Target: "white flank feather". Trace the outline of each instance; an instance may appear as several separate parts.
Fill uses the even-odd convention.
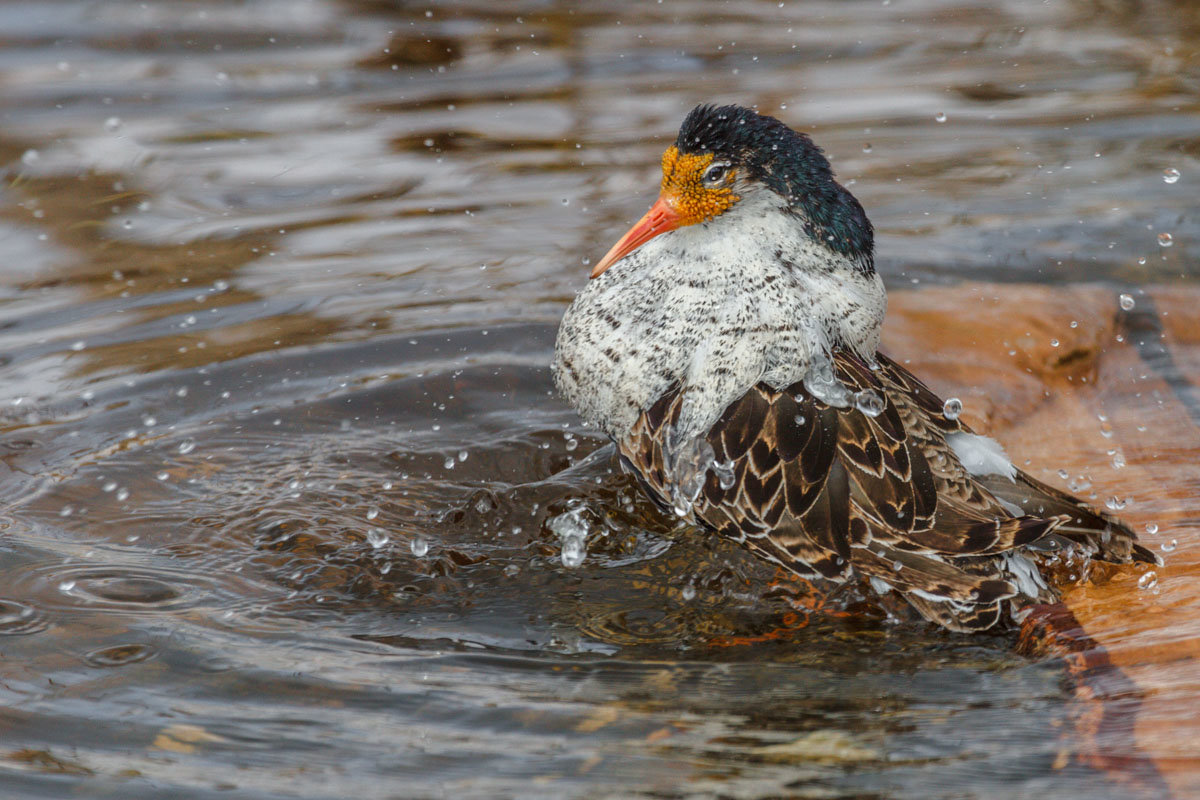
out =
[[[955,432],[946,436],[945,440],[965,469],[973,475],[1000,475],[1015,480],[1016,469],[999,443],[989,437],[963,432]]]

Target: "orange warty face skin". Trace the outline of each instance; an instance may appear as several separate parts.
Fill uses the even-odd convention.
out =
[[[739,199],[728,186],[734,178],[734,170],[728,170],[724,187],[714,188],[705,187],[701,178],[714,159],[714,153],[681,154],[675,146],[671,146],[662,155],[662,172],[661,197],[665,198],[680,216],[680,225],[690,225],[708,221],[727,210]]]

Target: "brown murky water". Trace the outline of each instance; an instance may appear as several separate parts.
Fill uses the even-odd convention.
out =
[[[880,269],[898,296],[889,347],[961,396],[1048,479],[1117,500],[1170,560],[1154,582],[1133,573],[1072,590],[1073,607],[1146,693],[1135,734],[1106,731],[1086,746],[1155,758],[1176,792],[1200,791],[1193,708],[1200,691],[1195,551],[1200,543],[1200,337],[1195,335],[1200,147],[1200,13],[1186,0],[896,0],[704,3],[53,2],[0,3],[0,592],[0,795],[16,798],[107,797],[1127,797],[1113,773],[1061,755],[1083,747],[1080,705],[1062,660],[1018,657],[1011,636],[958,637],[875,615],[798,622],[789,586],[744,553],[658,516],[612,468],[602,441],[554,397],[547,368],[556,322],[594,260],[653,199],[659,153],[688,108],[706,100],[747,102],[814,133],[879,229]],[[587,557],[568,568],[551,521],[568,513],[588,524]],[[1115,306],[1122,291],[1138,305],[1123,319]]]

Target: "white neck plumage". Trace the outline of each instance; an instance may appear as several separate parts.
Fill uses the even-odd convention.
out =
[[[686,401],[675,431],[682,437],[702,436],[728,405],[761,380],[779,389],[803,379],[833,346],[849,347],[870,360],[877,349],[887,298],[880,278],[856,261],[808,238],[803,224],[774,193],[764,190],[750,193],[721,217],[653,238],[585,286],[566,313],[557,338],[554,376],[559,389],[584,418],[617,439],[627,434],[640,413],[676,384],[686,391]]]

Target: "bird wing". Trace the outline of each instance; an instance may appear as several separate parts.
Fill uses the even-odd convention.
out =
[[[706,436],[716,461],[732,464],[732,483],[709,470],[691,511],[695,519],[800,575],[845,580],[855,572],[899,590],[926,618],[961,631],[989,627],[999,618],[999,602],[1018,593],[1004,570],[1003,553],[1062,534],[1066,539],[1090,541],[1116,531],[1127,543],[1106,548],[1118,561],[1142,555],[1127,527],[1019,472],[1016,481],[993,475],[984,480],[966,471],[945,437],[969,430],[961,421],[945,417],[942,400],[900,365],[881,355],[873,367],[846,350],[833,353],[836,376],[858,398],[872,392],[878,400],[838,409],[815,397],[799,382],[780,391],[760,382],[727,408]],[[630,433],[617,444],[623,461],[660,505],[669,506],[668,440],[680,412],[683,394],[676,386],[643,413]]]

